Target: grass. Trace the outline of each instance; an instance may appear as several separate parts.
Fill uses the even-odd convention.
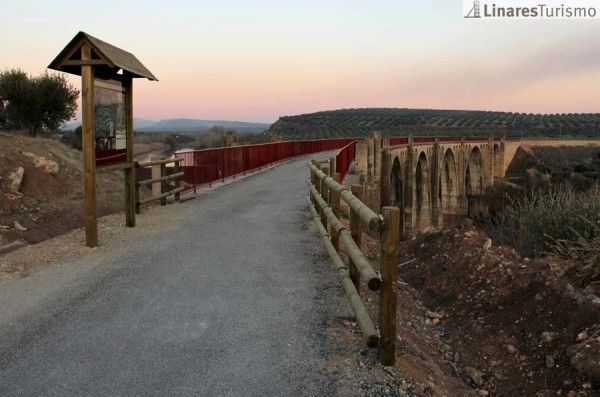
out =
[[[490,235],[503,243],[511,245],[524,255],[534,257],[549,255],[573,260],[575,264],[571,270],[575,279],[586,285],[600,281],[600,184],[597,183],[587,190],[581,190],[570,184],[551,185],[543,188],[535,188],[526,193],[513,190],[499,189],[489,194],[491,214],[484,225]]]

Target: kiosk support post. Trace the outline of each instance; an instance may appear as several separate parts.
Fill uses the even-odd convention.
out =
[[[82,67],[81,65],[82,87],[82,144],[84,163],[83,171],[84,185],[84,211],[85,227],[86,245],[93,248],[98,246],[97,216],[96,209],[95,151],[94,132],[94,116],[93,71],[90,63],[91,59],[91,49],[89,45],[84,44],[81,49]]]
[[[133,96],[132,77],[128,74],[124,74],[123,85],[125,96],[126,124],[127,158],[127,168],[124,169],[125,197],[126,227],[135,227],[136,219],[135,220],[136,208],[136,170],[133,164]]]

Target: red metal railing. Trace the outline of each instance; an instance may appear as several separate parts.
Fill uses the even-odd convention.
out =
[[[290,141],[251,145],[177,152],[177,156],[184,157],[181,168],[185,174],[183,178],[187,190],[193,189],[245,173],[292,158],[319,152],[339,149],[336,155],[336,171],[340,173],[343,181],[351,164],[355,160],[357,138],[334,138],[330,139]],[[390,147],[409,143],[409,137],[390,137]],[[435,140],[434,136],[413,137],[413,143],[429,143]],[[441,142],[460,141],[461,137],[451,136],[438,137]],[[486,141],[488,137],[466,137],[465,141]]]
[[[227,178],[232,177],[292,158],[314,153],[339,149],[356,140],[356,138],[335,138],[330,139],[295,141],[290,141],[251,145],[187,151],[179,152],[175,155],[185,158],[180,167],[185,174],[183,180],[186,186],[186,190],[195,189],[200,186],[209,185],[216,181],[223,181]]]
[[[339,150],[336,155],[336,160],[335,171],[341,174],[341,180],[344,180],[348,172],[351,163],[354,161],[356,153],[356,145],[357,141],[353,141]]]

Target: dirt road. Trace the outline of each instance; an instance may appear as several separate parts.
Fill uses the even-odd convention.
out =
[[[125,231],[112,248],[103,247],[80,258],[49,266],[24,278],[0,279],[0,395],[331,395],[332,381],[326,374],[323,331],[333,305],[323,298],[324,291],[338,284],[329,264],[313,259],[316,236],[306,230],[310,221],[304,206],[306,159],[296,160],[183,203],[169,206],[153,231]]]

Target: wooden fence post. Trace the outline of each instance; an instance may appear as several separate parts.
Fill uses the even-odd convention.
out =
[[[362,247],[362,226],[360,217],[358,213],[350,206],[350,220],[351,234],[354,241],[360,250]],[[360,294],[360,275],[354,263],[350,257],[349,262],[349,274],[352,281],[358,293]],[[352,185],[351,190],[352,194],[360,200],[362,201],[363,191],[363,185]]]
[[[174,171],[175,169],[175,173],[179,173],[181,170],[180,161],[177,161],[173,164],[175,164]],[[181,177],[177,177],[175,180],[175,189],[177,189],[181,187]],[[174,197],[177,202],[181,202],[180,196],[180,192],[176,192]]]
[[[161,195],[169,191],[168,183],[165,179],[165,181],[160,182],[160,193]],[[161,162],[160,167],[160,177],[162,177],[166,176],[166,164]],[[161,206],[165,206],[167,203],[167,197],[165,197],[160,200]]]
[[[312,185],[316,187],[316,176],[312,168],[310,170],[310,180],[312,184]],[[310,194],[310,198],[316,210],[317,206],[317,205],[315,197],[313,195],[311,191]]]
[[[321,196],[326,203],[328,203],[328,199],[327,194],[328,190],[329,190],[326,184],[324,179],[319,179],[318,184],[320,185],[319,192]],[[328,225],[327,218],[324,211],[320,210],[321,219],[322,223],[325,228],[328,229]],[[326,175],[328,174],[327,167],[328,166],[322,165],[321,164],[320,168],[322,172]]]
[[[329,204],[330,204],[329,197],[329,189],[323,178],[321,181],[321,188],[320,193],[325,201]],[[321,165],[321,170],[325,175],[330,176],[329,169],[327,165]]]
[[[133,162],[134,175],[135,185],[135,212],[136,214],[140,214],[140,196],[138,180],[139,171],[140,165],[139,167],[139,163],[137,160]]]
[[[129,227],[135,227],[136,199],[136,188],[135,167],[134,163],[130,163],[128,167],[124,169],[125,198],[125,204],[126,226]]]
[[[337,172],[336,167],[336,159],[335,157],[331,157],[329,160],[329,165],[330,175],[332,175]]]
[[[336,192],[332,189],[329,189],[329,195],[331,200],[331,204],[332,210],[336,218],[340,219],[341,212],[340,205],[340,194]],[[339,236],[337,233],[333,233],[333,228],[331,228],[330,233],[332,244],[336,250],[339,251]],[[340,183],[341,179],[341,173],[333,173],[332,177],[336,182]]]
[[[380,241],[381,245],[380,269],[382,276],[382,283],[380,289],[380,303],[379,308],[380,336],[379,352],[380,360],[384,365],[389,366],[395,364],[396,320],[396,290],[397,286],[396,277],[397,258],[399,245],[399,232],[400,210],[396,207],[384,207],[382,210],[382,215],[384,219],[384,227],[381,233]]]

